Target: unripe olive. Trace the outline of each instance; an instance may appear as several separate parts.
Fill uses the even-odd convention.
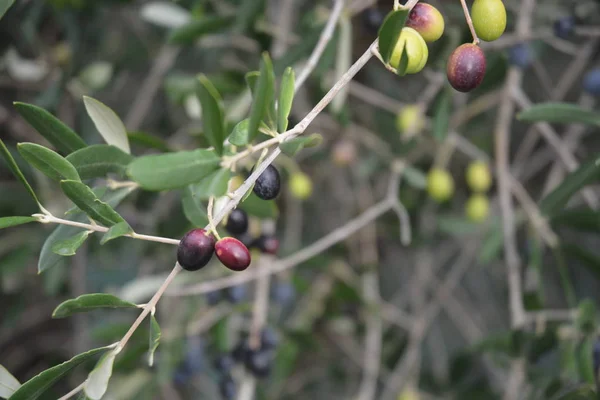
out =
[[[488,198],[484,195],[480,194],[473,194],[468,200],[465,206],[465,211],[467,216],[471,221],[476,222],[481,222],[488,218],[489,212],[489,202]]]
[[[311,196],[312,192],[312,182],[310,178],[305,173],[298,172],[291,175],[289,183],[289,189],[292,195],[297,198],[301,200],[306,200]]]
[[[415,29],[423,38],[427,42],[433,42],[438,40],[443,34],[445,26],[444,18],[437,8],[427,3],[417,3],[411,11],[406,22],[406,26]]]
[[[506,10],[502,0],[475,0],[471,9],[471,15],[476,33],[481,40],[488,41],[493,41],[499,38],[504,32],[506,28],[507,18]]]
[[[399,132],[400,132],[405,136],[410,137],[414,135],[419,133],[423,129],[425,125],[425,121],[423,117],[423,113],[421,107],[417,105],[413,104],[414,105],[408,105],[402,108],[398,114],[396,120],[396,126]]]
[[[474,89],[480,85],[485,75],[486,67],[486,59],[482,50],[476,45],[468,43],[460,46],[450,55],[447,65],[447,76],[450,83],[457,91],[464,92],[468,92]]]
[[[415,30],[406,26],[402,30],[391,56],[389,63],[393,68],[398,68],[400,64],[402,53],[404,50],[408,58],[408,64],[406,68],[405,74],[414,74],[420,72],[426,64],[428,57],[428,49],[425,41],[421,35]]]
[[[486,163],[481,161],[475,161],[468,166],[466,173],[466,179],[467,183],[471,189],[475,192],[484,192],[488,191],[492,183],[492,179],[490,171]]]
[[[454,182],[452,176],[445,170],[437,168],[432,168],[429,172],[427,179],[427,189],[430,197],[439,202],[443,202],[451,198],[454,192]]]

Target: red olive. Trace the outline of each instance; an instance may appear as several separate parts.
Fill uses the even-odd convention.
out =
[[[482,50],[476,45],[468,43],[460,46],[453,52],[449,58],[447,65],[447,76],[450,83],[457,91],[464,92],[468,92],[479,86],[483,80],[486,69],[486,59]]]
[[[251,256],[249,250],[241,241],[232,237],[227,237],[218,241],[215,246],[215,251],[218,258],[224,266],[234,271],[243,271],[251,264]]]

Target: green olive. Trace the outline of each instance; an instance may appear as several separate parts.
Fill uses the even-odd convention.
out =
[[[420,34],[415,30],[411,28],[405,27],[402,31],[392,53],[389,63],[393,68],[398,68],[401,60],[402,52],[405,51],[408,57],[408,64],[405,73],[408,74],[414,74],[419,72],[423,69],[427,62],[428,56],[428,50],[426,42]]]
[[[505,31],[507,22],[507,16],[505,6],[501,0],[475,0],[471,9],[471,16],[476,33],[481,40],[488,41],[493,41],[499,38]]]

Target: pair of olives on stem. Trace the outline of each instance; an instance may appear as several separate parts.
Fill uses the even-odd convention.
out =
[[[397,69],[400,65],[403,52],[408,60],[404,74],[412,74],[420,72],[426,64],[428,57],[427,43],[434,42],[442,36],[445,26],[443,17],[439,11],[431,5],[426,3],[417,3],[410,12],[405,26],[402,30],[394,48],[389,62],[390,66]],[[468,92],[479,86],[483,80],[486,69],[486,58],[480,47],[475,43],[467,43],[456,48],[449,57],[447,65],[447,77],[453,88],[461,92]],[[506,27],[506,11],[502,0],[475,0],[471,9],[471,16],[475,32],[480,39],[486,41],[492,41],[498,39],[503,33]]]

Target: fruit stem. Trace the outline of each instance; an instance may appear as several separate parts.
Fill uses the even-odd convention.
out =
[[[214,197],[215,196],[210,196],[208,205],[207,209],[207,213],[209,222],[210,230],[218,240],[222,240],[217,230],[213,220]]]
[[[473,44],[477,45],[481,42],[477,35],[469,12],[468,7],[465,0],[461,0],[461,2],[464,14],[473,38]]]

